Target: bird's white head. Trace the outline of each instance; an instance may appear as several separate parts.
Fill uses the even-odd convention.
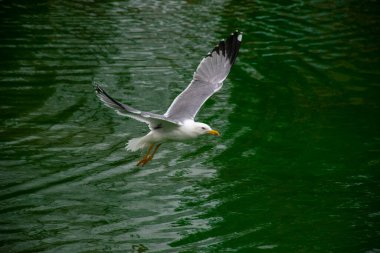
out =
[[[201,135],[208,134],[216,136],[220,136],[220,133],[217,131],[212,129],[209,125],[199,122],[194,122],[192,125],[192,129],[194,133],[198,136]]]

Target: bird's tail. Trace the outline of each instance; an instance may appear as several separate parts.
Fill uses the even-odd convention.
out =
[[[128,151],[132,151],[133,152],[138,150],[141,149],[145,148],[147,146],[146,142],[142,141],[145,136],[143,137],[134,138],[128,141],[126,148]]]

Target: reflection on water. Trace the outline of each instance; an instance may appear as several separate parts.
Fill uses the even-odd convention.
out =
[[[165,1],[140,1],[91,3],[83,1],[61,3],[49,2],[24,2],[2,2],[0,38],[1,63],[0,74],[0,145],[1,252],[79,252],[83,251],[160,252],[200,251],[204,252],[274,250],[279,252],[376,251],[380,246],[377,242],[378,227],[379,167],[379,58],[379,28],[378,7],[375,2],[320,2],[311,4],[294,1],[279,4],[263,1],[245,1],[238,5],[232,1]],[[222,132],[222,138],[205,138],[186,143],[165,144],[149,166],[142,169],[134,167],[140,153],[128,153],[123,149],[128,139],[144,134],[148,130],[139,123],[116,115],[98,101],[91,86],[93,79],[105,83],[110,94],[140,109],[162,113],[181,90],[186,86],[202,56],[211,49],[216,41],[235,29],[243,30],[245,34],[239,58],[222,90],[206,103],[198,118]]]

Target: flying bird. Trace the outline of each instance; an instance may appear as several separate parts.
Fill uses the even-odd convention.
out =
[[[126,149],[133,152],[147,147],[147,151],[143,158],[137,163],[137,166],[142,166],[151,161],[161,144],[168,141],[182,141],[203,135],[208,134],[216,136],[220,135],[218,131],[213,129],[208,125],[204,123],[194,121],[195,116],[206,100],[216,92],[220,90],[229,72],[237,57],[242,39],[243,33],[236,31],[225,40],[220,41],[202,60],[194,73],[192,80],[185,90],[176,97],[166,112],[162,115],[138,110],[120,102],[111,97],[98,83],[95,83],[95,90],[97,95],[105,105],[115,110],[120,114],[148,124],[150,132],[144,136],[129,140]]]

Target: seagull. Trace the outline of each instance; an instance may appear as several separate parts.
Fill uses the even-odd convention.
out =
[[[220,133],[204,123],[193,121],[199,110],[208,98],[221,89],[223,82],[228,75],[237,57],[242,39],[242,33],[237,31],[229,35],[226,40],[222,40],[202,59],[193,76],[192,80],[185,90],[176,97],[166,112],[162,115],[138,110],[116,100],[106,93],[99,83],[95,83],[95,91],[100,100],[107,106],[115,110],[118,114],[129,117],[148,124],[150,132],[144,136],[129,140],[127,144],[126,149],[133,152],[138,150],[147,148],[147,152],[137,164],[137,166],[143,166],[152,160],[158,149],[162,143],[170,141],[183,141],[201,136],[207,134],[220,137]]]

